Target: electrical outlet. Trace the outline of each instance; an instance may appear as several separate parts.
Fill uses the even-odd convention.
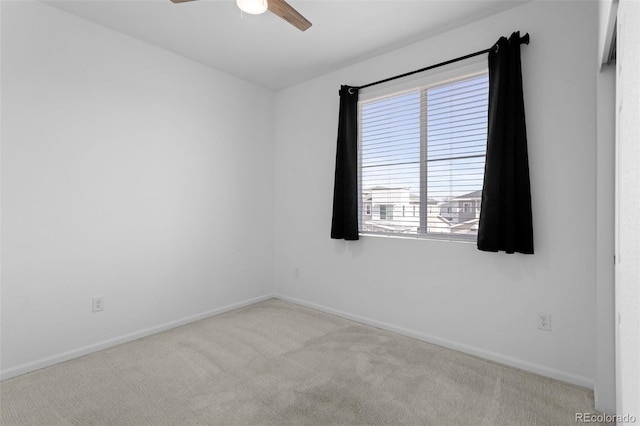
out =
[[[537,316],[537,328],[541,330],[550,331],[551,331],[551,315],[549,314],[538,313]]]
[[[104,296],[94,296],[92,300],[92,312],[99,312],[104,310]]]
[[[296,267],[294,270],[294,274],[295,278],[299,278],[300,276],[300,272],[299,268]]]

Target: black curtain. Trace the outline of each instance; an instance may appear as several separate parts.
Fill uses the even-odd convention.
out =
[[[501,37],[489,54],[489,100],[487,149],[482,200],[477,243],[479,249],[484,251],[534,254],[533,239],[531,198],[521,66],[520,47],[521,42],[519,32],[514,32],[509,39]]]
[[[358,174],[357,165],[357,114],[358,88],[342,85],[340,92],[340,105],[338,129],[336,159],[331,237],[335,239],[358,240],[358,221],[357,178]]]

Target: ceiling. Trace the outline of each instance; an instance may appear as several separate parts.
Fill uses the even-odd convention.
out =
[[[314,24],[309,30],[302,32],[271,13],[260,15],[242,15],[233,0],[202,0],[179,4],[164,0],[48,0],[48,4],[81,17],[270,89],[277,90],[302,82],[432,35],[519,5],[530,0],[391,0],[381,1],[361,0],[349,1],[327,0],[287,0],[290,4]]]

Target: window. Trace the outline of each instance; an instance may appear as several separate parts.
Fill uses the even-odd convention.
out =
[[[394,205],[392,204],[390,205],[380,205],[380,220],[393,220],[393,215]]]
[[[380,215],[360,219],[360,233],[365,234],[395,234],[456,239],[471,239],[476,237],[479,220],[486,148],[488,97],[488,77],[485,65],[479,72],[476,65],[475,72],[451,78],[430,81],[426,84],[415,83],[413,88],[375,97],[362,96],[359,105],[360,134],[359,143],[360,200],[371,204]],[[410,206],[419,214],[405,215],[405,208]],[[396,208],[404,214],[394,217],[393,212]]]

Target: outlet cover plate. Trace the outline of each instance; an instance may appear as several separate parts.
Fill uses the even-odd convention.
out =
[[[551,316],[550,314],[538,313],[537,316],[537,328],[541,330],[547,331],[551,331]]]
[[[92,312],[100,312],[104,310],[104,296],[94,296],[92,300]]]

